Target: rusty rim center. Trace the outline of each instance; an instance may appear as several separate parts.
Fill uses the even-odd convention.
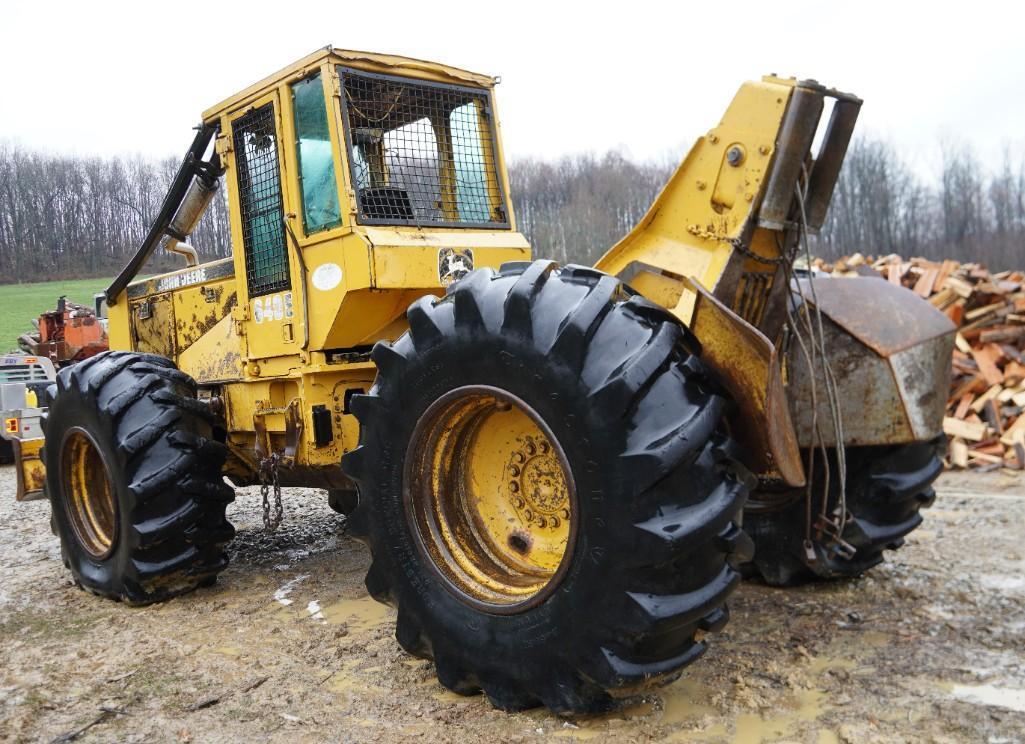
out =
[[[564,452],[541,417],[523,401],[505,391],[488,386],[468,386],[453,390],[434,403],[420,419],[410,442],[405,471],[406,512],[422,550],[456,596],[468,604],[493,613],[510,614],[538,605],[552,592],[567,569],[575,534],[575,488]]]
[[[84,429],[76,427],[69,430],[63,440],[60,460],[64,503],[74,532],[79,543],[93,558],[102,559],[111,553],[117,537],[117,504],[106,464],[94,440]]]

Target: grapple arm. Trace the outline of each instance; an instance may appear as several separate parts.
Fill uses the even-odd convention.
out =
[[[620,277],[650,299],[669,309],[698,334],[706,363],[718,372],[741,409],[740,413],[762,436],[751,451],[757,454],[753,465],[763,474],[799,486],[805,478],[783,391],[774,344],[781,332],[789,271],[801,226],[814,233],[823,223],[860,108],[861,100],[808,81],[786,80],[772,76],[742,85],[718,126],[697,141],[639,224],[597,263],[597,268]],[[818,156],[813,158],[813,147],[827,98],[836,99]]]

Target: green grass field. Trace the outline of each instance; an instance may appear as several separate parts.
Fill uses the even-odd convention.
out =
[[[105,289],[112,280],[108,278],[89,279],[20,284],[0,284],[0,354],[17,348],[17,338],[20,334],[34,329],[31,320],[38,317],[41,312],[55,309],[57,300],[62,295],[66,295],[69,300],[93,308],[93,295]]]

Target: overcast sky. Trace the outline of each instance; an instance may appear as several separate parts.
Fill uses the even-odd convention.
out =
[[[865,98],[859,131],[891,139],[919,170],[933,171],[943,139],[970,144],[985,163],[994,165],[1006,145],[1020,158],[1025,152],[1025,5],[1011,2],[765,2],[523,2],[345,2],[155,2],[5,2],[0,29],[0,138],[39,148],[83,154],[181,155],[203,109],[323,45],[400,54],[432,60],[502,77],[497,96],[508,155],[554,157],[567,153],[621,148],[636,159],[678,153],[716,122],[741,81],[772,72],[813,78]]]

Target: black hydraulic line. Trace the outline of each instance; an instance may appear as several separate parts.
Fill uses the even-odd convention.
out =
[[[217,129],[216,124],[202,124],[199,129],[174,178],[159,212],[144,241],[128,263],[105,291],[105,295],[108,305],[116,305],[116,298],[135,277],[156,248],[164,235],[168,234],[168,228],[183,200],[195,175],[220,174],[219,158],[215,155],[210,163],[203,162],[202,158]]]

